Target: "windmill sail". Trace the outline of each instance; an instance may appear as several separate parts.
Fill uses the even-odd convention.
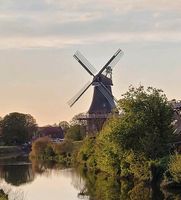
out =
[[[120,53],[122,56],[122,50],[120,49],[119,48],[116,52],[104,66],[99,72],[97,75],[98,77],[101,73],[102,75],[102,71],[103,73],[104,71],[107,67],[111,65],[111,62],[113,66],[114,62],[117,63],[119,60],[117,62],[113,60],[117,59],[116,60],[118,59],[116,58],[120,56]]]
[[[89,61],[78,51],[74,54],[74,57],[83,67],[90,75],[94,76],[94,74],[98,71],[92,66],[94,65],[91,65]]]
[[[81,97],[88,89],[91,85],[94,87],[94,91],[91,104],[86,114],[80,116],[79,120],[83,120],[86,121],[86,129],[88,134],[93,135],[95,134],[102,129],[103,124],[105,123],[106,119],[110,117],[113,110],[116,106],[115,104],[116,100],[113,95],[112,92],[112,88],[113,84],[112,79],[112,71],[113,67],[117,64],[123,54],[123,51],[119,48],[116,52],[102,68],[97,74],[96,70],[84,56],[78,51],[74,54],[74,57],[82,66],[93,78],[92,83],[90,80],[71,100],[67,103],[71,106],[73,106]]]
[[[84,85],[84,86],[73,98],[68,101],[68,104],[71,108],[80,98],[87,90],[91,85],[93,83],[90,81],[88,82]]]
[[[122,50],[118,50],[114,59],[110,62],[109,66],[113,69],[115,65],[119,62],[120,59],[123,55],[123,51]]]

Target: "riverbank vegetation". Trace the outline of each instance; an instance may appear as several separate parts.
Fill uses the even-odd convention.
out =
[[[82,166],[85,170],[98,175],[103,173],[108,177],[113,177],[117,179],[133,180],[135,182],[142,184],[151,184],[167,186],[169,185],[181,187],[181,155],[175,152],[172,141],[176,141],[176,137],[172,124],[174,111],[167,99],[165,94],[161,90],[150,87],[146,89],[142,86],[137,88],[130,87],[127,93],[126,92],[118,102],[117,110],[120,115],[115,115],[106,122],[100,132],[95,136],[86,136],[85,128],[85,124],[80,123],[75,116],[70,124],[64,121],[59,124],[64,133],[64,141],[60,142],[55,142],[49,137],[41,137],[33,141],[32,146],[32,150],[29,156],[31,159],[43,162],[52,162],[62,164],[66,166]],[[36,122],[32,116],[16,113],[11,113],[3,118],[0,124],[2,131],[3,139],[6,144],[13,144],[15,140],[17,145],[29,140],[37,129]]]
[[[74,153],[77,152],[80,147],[82,143],[81,141],[77,141],[67,140],[67,139],[60,143],[54,143],[47,137],[43,137],[34,141],[32,145],[32,150],[30,154],[30,159],[33,159],[46,162],[48,161],[52,162],[56,162],[60,164],[64,164],[65,166],[69,166],[72,164],[73,156]]]
[[[141,85],[139,88],[130,87],[129,90],[118,103],[118,109],[121,114],[108,120],[105,124],[101,132],[94,137],[86,137],[83,135],[84,140],[78,143],[72,140],[80,140],[83,138],[75,138],[76,133],[81,133],[80,125],[74,124],[71,129],[67,129],[67,136],[69,132],[72,137],[65,137],[66,139],[61,144],[54,144],[47,138],[42,138],[35,141],[32,147],[31,158],[43,160],[50,160],[58,163],[81,166],[87,171],[91,171],[97,174],[104,173],[109,177],[116,177],[119,179],[125,179],[143,183],[160,185],[162,181],[164,184],[173,183],[181,184],[181,167],[180,169],[181,156],[176,154],[171,144],[175,139],[174,130],[172,125],[173,117],[173,110],[166,97],[161,90],[150,87],[145,90]]]
[[[173,110],[168,102],[166,97],[161,90],[149,87],[146,91],[141,85],[139,88],[130,87],[129,91],[127,92],[119,102],[119,110],[122,113],[120,117],[110,119],[105,125],[100,133],[94,138],[86,138],[76,156],[76,160],[78,164],[82,164],[87,170],[99,172],[103,172],[110,176],[136,180],[151,184],[159,184],[164,179],[174,182],[181,183],[180,176],[181,172],[180,163],[181,159],[180,155],[175,155],[171,145],[174,138],[172,123],[173,119]]]

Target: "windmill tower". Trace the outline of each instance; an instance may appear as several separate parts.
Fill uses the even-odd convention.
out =
[[[102,127],[107,118],[111,115],[112,111],[116,108],[115,99],[112,93],[112,88],[113,84],[112,79],[112,73],[113,67],[117,64],[123,53],[121,49],[118,49],[117,51],[110,59],[102,68],[96,75],[96,70],[82,54],[78,51],[74,54],[74,57],[83,67],[93,78],[93,80],[88,82],[68,103],[71,108],[88,89],[91,85],[94,87],[94,91],[91,105],[87,113],[80,116],[78,120],[83,120],[87,122],[87,130],[88,134],[92,134],[93,135],[102,129]]]

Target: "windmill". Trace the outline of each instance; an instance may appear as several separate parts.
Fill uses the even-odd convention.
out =
[[[84,56],[78,51],[73,56],[82,66],[93,78],[93,80],[86,83],[86,84],[68,103],[71,108],[81,97],[88,89],[90,86],[94,86],[94,91],[93,95],[92,102],[88,111],[86,115],[81,115],[78,120],[85,120],[87,123],[87,129],[88,133],[92,133],[93,134],[101,130],[102,127],[105,121],[108,117],[112,111],[116,107],[115,103],[116,99],[114,97],[112,93],[112,88],[113,84],[112,79],[112,72],[113,68],[118,62],[123,54],[123,52],[120,48],[116,52],[110,59],[102,68],[97,74],[96,70]]]

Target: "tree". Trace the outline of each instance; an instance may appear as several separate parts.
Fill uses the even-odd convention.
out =
[[[3,189],[0,189],[0,199],[3,200],[8,200],[8,194],[5,193]]]
[[[2,126],[1,124],[2,129],[2,133],[4,141],[7,145],[20,144],[22,144],[30,140],[34,133],[36,132],[37,128],[36,120],[30,115],[28,114],[24,114],[15,112],[7,115],[6,115],[2,121]]]
[[[173,110],[167,100],[166,96],[162,90],[156,89],[149,86],[145,92],[143,85],[137,88],[130,87],[128,92],[122,96],[125,97],[119,101],[120,108],[124,113],[120,120],[118,128],[118,140],[121,146],[126,150],[132,150],[139,153],[144,153],[147,158],[153,159],[161,157],[169,152],[168,144],[171,140],[173,132],[172,126],[171,125],[173,117]]]
[[[181,182],[181,155],[177,154],[173,155],[172,155],[170,159],[170,161],[168,166],[168,170],[167,174],[169,172],[171,176],[173,181],[180,184]]]
[[[148,87],[146,91],[143,86],[137,87],[139,88],[130,87],[128,91],[119,102],[119,108],[122,112],[120,117],[109,120],[102,130],[98,135],[96,141],[96,155],[97,165],[99,169],[106,172],[110,174],[119,174],[124,172],[126,174],[125,169],[127,172],[127,174],[135,174],[137,168],[134,168],[140,165],[134,161],[140,160],[140,162],[153,159],[154,160],[161,158],[169,153],[168,143],[170,143],[172,137],[173,131],[171,124],[173,115],[173,111],[166,98],[162,91],[151,87]],[[134,159],[127,160],[127,155],[130,155],[131,151],[133,153]]]
[[[33,158],[42,160],[46,159],[45,160],[52,156],[56,155],[55,154],[52,147],[51,140],[47,137],[43,137],[39,138],[32,143],[32,150],[30,154],[30,157]]]
[[[80,125],[72,125],[68,130],[66,135],[65,136],[66,139],[69,139],[74,141],[78,141],[83,140],[83,139],[86,135],[85,127],[84,127]]]
[[[0,117],[0,127],[2,122],[2,117]]]
[[[69,123],[66,121],[61,121],[58,126],[61,127],[64,133],[65,135],[70,127]]]

